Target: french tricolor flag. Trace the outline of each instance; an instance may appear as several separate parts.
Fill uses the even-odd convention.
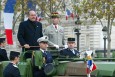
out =
[[[36,18],[36,22],[37,20],[38,22],[42,20],[42,17],[41,16],[37,16]]]
[[[91,56],[92,52],[93,51],[86,51],[87,55],[87,59],[88,59],[87,63],[87,67],[86,71],[87,73],[87,77],[91,77],[90,73],[95,70],[97,69],[97,67],[93,61]]]
[[[43,20],[43,12],[39,13],[41,14],[38,14],[37,18],[36,16],[36,21],[38,21],[38,22],[42,20]]]
[[[4,24],[6,35],[7,42],[9,45],[13,45],[13,40],[12,35],[13,31],[12,33],[13,21],[14,9],[15,3],[16,5],[16,0],[7,0],[4,11]]]
[[[74,20],[74,15],[71,10],[67,9],[66,10],[66,20],[68,20],[68,17],[72,17]]]
[[[70,10],[68,9],[66,9],[66,20],[68,20],[68,18],[71,14]]]

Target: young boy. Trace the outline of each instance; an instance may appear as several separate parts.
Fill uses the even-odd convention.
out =
[[[5,38],[0,38],[0,62],[3,61],[8,61],[7,53],[5,49],[6,43],[6,42]]]
[[[3,77],[21,77],[20,72],[18,68],[17,64],[19,61],[19,57],[20,53],[19,52],[11,51],[10,54],[10,58],[11,62],[6,66],[3,72]]]
[[[40,38],[36,41],[39,43],[40,49],[38,52],[42,52],[42,55],[44,64],[42,68],[40,70],[36,65],[33,70],[34,72],[34,77],[39,77],[37,76],[42,77],[49,77],[45,74],[44,70],[44,66],[48,64],[53,62],[53,59],[51,53],[47,51],[48,43],[48,38],[43,36],[43,37]],[[37,51],[36,50],[36,52],[37,52]]]

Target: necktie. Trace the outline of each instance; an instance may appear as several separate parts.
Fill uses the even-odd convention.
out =
[[[55,29],[57,29],[57,26],[55,24]]]
[[[44,53],[47,57],[47,51],[44,51]]]
[[[75,53],[74,49],[71,49],[71,50],[73,53],[74,55]]]

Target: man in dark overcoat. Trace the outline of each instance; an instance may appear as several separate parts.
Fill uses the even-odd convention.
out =
[[[40,48],[34,46],[38,46],[37,39],[43,36],[42,31],[42,24],[40,22],[36,21],[36,16],[37,16],[35,11],[31,10],[28,12],[28,20],[20,23],[17,36],[18,40],[20,44],[23,48],[22,52],[23,51],[32,50],[37,50]],[[27,57],[30,57],[32,55],[27,55]]]

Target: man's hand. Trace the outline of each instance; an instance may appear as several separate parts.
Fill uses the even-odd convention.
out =
[[[26,48],[30,48],[29,44],[25,44],[24,47]]]
[[[59,49],[59,46],[55,44],[54,43],[54,47],[56,47],[56,49]]]

